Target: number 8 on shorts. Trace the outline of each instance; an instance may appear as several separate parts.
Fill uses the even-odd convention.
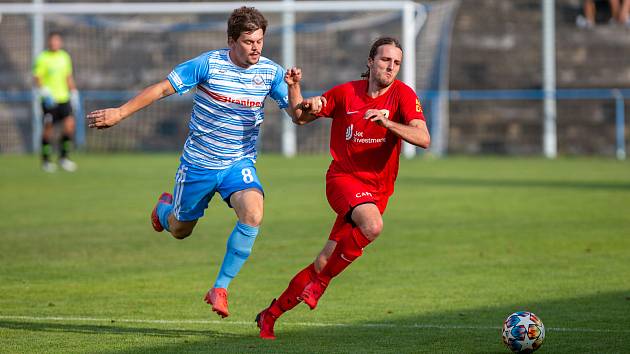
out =
[[[254,181],[254,176],[253,178],[252,172],[250,168],[245,168],[241,170],[241,173],[243,177],[243,181],[246,183],[250,183]]]

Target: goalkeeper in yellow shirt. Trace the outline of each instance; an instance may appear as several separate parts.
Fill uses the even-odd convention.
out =
[[[78,104],[79,98],[72,72],[72,62],[70,56],[63,48],[63,40],[60,33],[53,32],[48,35],[47,41],[48,49],[44,51],[37,57],[34,67],[33,72],[37,93],[41,100],[43,112],[42,157],[42,169],[47,172],[54,172],[58,167],[51,161],[52,147],[51,142],[54,131],[54,125],[61,123],[62,127],[62,134],[59,146],[59,166],[63,169],[71,172],[77,170],[77,165],[68,156],[75,130],[75,121],[72,111],[72,106]]]

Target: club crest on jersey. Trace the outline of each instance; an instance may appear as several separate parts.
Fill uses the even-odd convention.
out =
[[[353,133],[353,124],[351,124],[347,127],[345,137],[347,141],[352,139]]]
[[[260,75],[255,75],[252,79],[252,83],[257,86],[259,86],[263,84],[264,82],[263,77]]]

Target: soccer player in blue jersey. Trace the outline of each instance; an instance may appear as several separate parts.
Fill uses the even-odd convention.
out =
[[[183,94],[192,88],[196,88],[188,135],[175,179],[174,194],[162,193],[151,215],[152,227],[159,232],[165,229],[178,239],[183,239],[190,235],[214,194],[218,192],[222,198],[236,213],[238,220],[228,239],[226,253],[215,283],[205,296],[205,301],[212,306],[212,310],[222,317],[228,317],[227,288],[231,281],[237,274],[250,254],[262,220],[263,212],[263,188],[257,175],[254,163],[257,155],[256,142],[263,119],[263,103],[268,94],[293,117],[295,111],[288,106],[288,87],[284,81],[285,71],[273,61],[261,56],[267,23],[263,15],[255,8],[242,7],[233,11],[229,18],[227,27],[228,48],[209,51],[176,66],[166,79],[146,88],[135,97],[118,108],[110,108],[91,112],[87,117],[90,128],[104,129],[114,126],[137,111],[160,99],[176,93]]]

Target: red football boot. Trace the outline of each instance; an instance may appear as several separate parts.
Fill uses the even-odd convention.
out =
[[[172,204],[173,198],[173,196],[169,193],[165,192],[163,193],[162,193],[157,202],[151,214],[151,222],[153,227],[156,232],[162,232],[164,229],[159,220],[159,218],[157,214],[157,208],[160,203],[171,204]]]
[[[228,308],[227,295],[227,290],[224,288],[211,288],[208,292],[205,297],[205,302],[212,305],[212,311],[216,312],[220,317],[224,318],[229,316]]]
[[[301,297],[305,303],[309,306],[311,310],[315,309],[319,300],[323,294],[327,287],[327,285],[317,279],[315,279],[307,284],[302,293]]]
[[[274,332],[274,328],[275,322],[278,317],[271,313],[271,309],[272,305],[277,301],[274,299],[269,307],[259,313],[256,317],[255,321],[260,331],[259,337],[263,339],[268,339],[272,340],[276,339]]]

